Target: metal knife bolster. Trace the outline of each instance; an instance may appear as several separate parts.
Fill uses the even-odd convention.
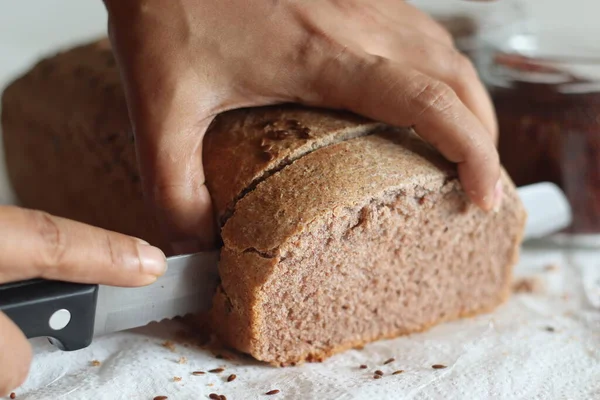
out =
[[[153,321],[160,321],[167,318],[205,311],[209,309],[219,280],[218,273],[218,267],[219,251],[215,251],[168,258],[168,271],[150,286],[135,288],[120,288],[101,285],[98,294],[94,327],[94,337],[109,333],[146,325]]]

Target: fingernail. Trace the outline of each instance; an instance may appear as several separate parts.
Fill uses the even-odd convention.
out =
[[[162,276],[166,271],[167,267],[166,256],[159,248],[148,245],[142,244],[138,246],[139,256],[142,264],[141,268],[144,273],[151,275],[157,276]]]
[[[502,204],[503,196],[503,186],[501,180],[498,180],[498,181],[495,186],[494,190],[493,209],[494,212],[499,212]]]
[[[176,242],[171,243],[171,246],[176,255],[189,254],[199,252],[201,248],[198,240],[193,239],[191,240]]]

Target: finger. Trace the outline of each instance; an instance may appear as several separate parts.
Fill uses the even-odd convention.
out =
[[[142,240],[50,215],[44,212],[27,210],[14,207],[0,206],[0,282],[6,282],[38,278],[86,283],[94,283],[121,286],[140,286],[152,283],[166,270],[166,259],[161,250],[151,246]]]
[[[492,101],[488,93],[480,79],[475,68],[469,59],[454,49],[448,48],[444,48],[444,46],[437,45],[429,48],[429,51],[436,54],[425,55],[419,64],[418,57],[409,60],[409,65],[425,74],[448,84],[456,93],[464,105],[468,107],[475,116],[477,116],[488,132],[491,136],[493,142],[496,143],[498,135],[498,130],[497,121]]]
[[[318,81],[310,86],[319,91],[321,104],[326,106],[347,109],[366,116],[396,126],[414,126],[416,132],[435,147],[449,160],[458,164],[458,172],[464,189],[471,199],[484,210],[491,210],[496,204],[495,188],[500,174],[499,157],[490,135],[480,121],[460,100],[450,86],[409,67],[381,57],[351,52],[346,49],[333,58],[329,58],[320,72]]]
[[[136,148],[144,192],[169,239],[174,253],[189,253],[214,247],[216,236],[211,200],[206,186],[202,160],[202,139],[212,119],[206,115],[214,115],[208,104],[213,103],[209,95],[201,96],[197,82],[203,74],[198,73],[180,58],[168,58],[171,42],[156,43],[155,50],[133,54],[118,47],[125,44],[127,34],[113,31],[112,40],[117,51],[117,58],[125,78],[124,83],[131,118],[136,140]],[[146,67],[150,62],[154,68],[139,70],[140,66]]]
[[[497,140],[498,130],[493,104],[489,95],[479,77],[475,68],[469,59],[454,48],[439,43],[410,30],[404,30],[382,36],[384,42],[377,43],[377,47],[370,47],[365,50],[369,53],[385,57],[395,61],[409,65],[413,68],[431,77],[444,82],[450,86],[466,106],[476,115],[493,138],[494,144]]]
[[[23,334],[19,329],[7,316],[0,312],[0,396],[5,396],[24,382],[27,377],[32,357],[31,346]]]

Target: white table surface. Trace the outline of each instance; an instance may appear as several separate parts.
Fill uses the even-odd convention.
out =
[[[226,361],[215,359],[209,351],[177,344],[174,352],[160,345],[164,340],[175,337],[175,332],[182,327],[172,321],[100,338],[89,348],[73,353],[63,353],[51,347],[43,340],[33,340],[36,353],[29,380],[16,392],[19,399],[151,399],[157,395],[167,395],[171,399],[202,399],[212,392],[224,394],[230,399],[263,399],[265,391],[276,388],[283,391],[273,399],[360,399],[365,398],[410,399],[598,399],[600,395],[600,253],[596,251],[574,251],[530,246],[524,251],[516,274],[536,277],[545,286],[540,293],[515,295],[507,304],[491,314],[439,326],[426,333],[377,343],[333,357],[324,363],[284,369],[275,369],[247,360]],[[20,0],[0,3],[0,89],[41,55],[104,34],[106,16],[100,1],[62,0],[58,1]],[[222,364],[227,366],[227,371],[239,375],[235,382],[227,383],[217,375],[191,376],[191,371],[208,369]],[[374,381],[369,374],[356,369],[362,363],[385,370],[404,369],[406,373]],[[535,0],[530,4],[549,21],[561,14],[558,3]],[[0,205],[14,201],[0,167]],[[436,363],[448,364],[449,368],[434,372],[429,366]],[[382,361],[392,356],[397,359],[391,366],[381,367]],[[599,4],[587,2],[587,8],[600,8]],[[558,266],[556,270],[548,271],[545,267],[550,264]],[[99,367],[90,366],[92,360],[102,361]],[[182,355],[188,358],[186,364],[177,362]],[[182,376],[182,381],[173,381],[174,376]],[[546,331],[547,326],[554,327],[554,332]]]

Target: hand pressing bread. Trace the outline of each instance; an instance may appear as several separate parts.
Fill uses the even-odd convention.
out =
[[[290,102],[347,110],[396,126],[413,126],[416,132],[435,147],[449,160],[457,164],[462,185],[472,201],[487,211],[498,206],[502,195],[498,155],[494,146],[497,130],[492,105],[470,62],[455,49],[448,33],[432,19],[409,4],[396,0],[295,1],[247,0],[182,0],[175,2],[156,0],[121,1],[105,0],[109,15],[109,31],[125,86],[145,192],[161,218],[177,251],[190,251],[209,246],[214,236],[212,204],[205,183],[202,160],[202,139],[215,114],[236,108]],[[200,237],[200,244],[188,239]]]

